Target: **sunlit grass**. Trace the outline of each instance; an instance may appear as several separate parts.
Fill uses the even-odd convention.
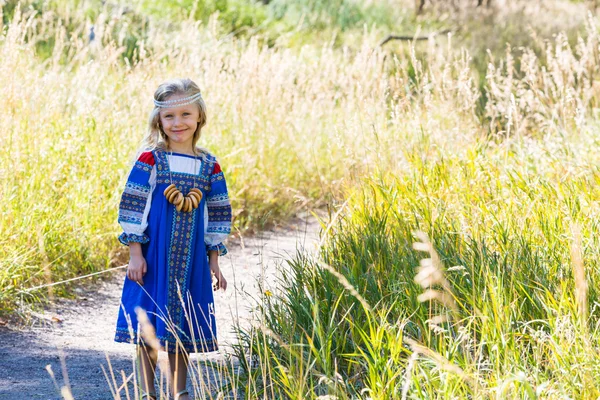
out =
[[[448,47],[442,52],[433,42],[423,51],[394,55],[374,46],[378,39],[366,31],[359,48],[338,50],[331,46],[304,46],[299,49],[267,48],[258,39],[236,40],[223,34],[216,18],[204,28],[192,20],[182,21],[177,31],[156,23],[148,26],[146,41],[140,41],[135,63],[123,62],[121,57],[127,50],[126,28],[111,16],[100,13],[94,22],[96,39],[89,44],[84,14],[71,9],[69,23],[79,20],[82,27],[68,35],[66,27],[49,13],[17,12],[2,34],[0,80],[5,94],[0,126],[5,150],[0,157],[4,205],[0,224],[2,279],[6,284],[1,303],[6,307],[14,303],[16,291],[41,283],[41,266],[49,265],[54,280],[104,267],[110,262],[118,227],[114,222],[118,199],[125,176],[144,132],[154,88],[171,76],[192,76],[201,86],[209,108],[209,123],[200,142],[219,157],[228,177],[239,229],[283,220],[300,208],[326,205],[341,194],[341,188],[378,170],[399,171],[407,161],[402,150],[417,142],[429,143],[451,154],[461,155],[465,146],[479,142],[490,132],[485,123],[491,121],[492,131],[508,135],[567,134],[575,129],[584,129],[595,102],[594,70],[596,29],[590,20],[588,37],[573,53],[561,37],[555,51],[548,47],[546,58],[538,62],[527,54],[524,78],[520,70],[497,68],[488,75],[489,99],[484,123],[476,113],[480,95],[467,55]],[[53,40],[52,54],[43,60],[37,55],[38,44]],[[544,64],[552,65],[548,73],[540,71]],[[432,135],[443,139],[432,141]]]
[[[235,39],[225,34],[215,17],[205,26],[192,20],[181,21],[177,28],[152,23],[136,49],[139,57],[123,59],[128,48],[126,30],[105,13],[95,18],[96,40],[89,44],[86,17],[74,11],[71,21],[80,21],[79,31],[69,30],[52,15],[17,14],[0,36],[0,86],[3,90],[0,130],[4,151],[0,153],[0,307],[13,311],[20,299],[32,301],[43,292],[22,293],[28,287],[106,268],[117,250],[117,205],[124,180],[144,133],[153,91],[159,83],[173,76],[191,76],[202,88],[208,107],[208,123],[200,143],[216,154],[225,171],[234,205],[237,229],[255,228],[282,220],[307,207],[327,207],[333,217],[318,260],[300,253],[282,274],[281,289],[261,300],[255,328],[245,329],[236,352],[243,374],[223,366],[222,374],[236,381],[234,389],[247,398],[343,398],[527,397],[598,397],[597,329],[598,181],[598,34],[594,18],[590,18],[583,37],[573,49],[564,35],[539,46],[543,54],[524,49],[522,58],[511,53],[492,61],[482,85],[468,54],[444,39],[396,53],[377,47],[379,37],[367,28],[355,46],[307,45],[294,48],[268,47],[259,38]],[[442,263],[420,260],[427,256],[413,250],[414,231],[427,232]],[[418,264],[430,268],[432,292],[414,280]],[[39,55],[40,43],[53,40],[52,54]],[[583,270],[573,254],[571,248],[582,250]],[[573,246],[580,229],[582,245]]]
[[[239,348],[266,353],[262,367],[276,366],[287,373],[286,378],[273,377],[275,398],[294,390],[293,398],[305,398],[315,394],[352,398],[365,396],[374,399],[460,397],[528,398],[533,392],[542,398],[597,397],[598,361],[598,318],[593,311],[589,319],[577,299],[586,283],[590,293],[581,300],[594,309],[597,301],[599,245],[596,233],[600,217],[595,205],[600,194],[593,183],[600,177],[594,165],[594,150],[576,145],[598,135],[590,130],[572,142],[573,153],[557,165],[539,158],[525,140],[506,141],[502,146],[468,145],[462,157],[430,150],[425,158],[415,156],[424,150],[419,144],[402,152],[408,163],[400,173],[383,173],[348,193],[349,201],[331,229],[320,256],[323,261],[298,256],[283,273],[282,289],[276,297],[260,304],[263,328],[255,329]],[[425,231],[432,237],[440,262],[412,249],[416,231]],[[571,251],[574,245],[581,251],[584,272],[575,277]],[[582,243],[576,246],[576,227],[582,231]],[[257,372],[247,366],[247,379],[255,379]],[[343,280],[330,272],[330,268],[344,276]],[[578,373],[564,374],[576,365]],[[415,280],[419,264],[424,272]],[[298,370],[301,365],[311,365],[308,370]],[[544,144],[552,148],[553,138]]]

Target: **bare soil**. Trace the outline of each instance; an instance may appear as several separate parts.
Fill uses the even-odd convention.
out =
[[[106,279],[87,286],[84,280],[78,290],[77,300],[60,299],[43,313],[36,313],[30,325],[18,327],[11,325],[0,327],[0,399],[35,399],[56,400],[64,398],[58,389],[68,385],[75,399],[96,400],[108,400],[114,398],[102,368],[108,372],[112,369],[119,384],[123,382],[122,374],[130,376],[133,370],[134,345],[113,342],[114,331],[125,270],[120,270]],[[236,339],[233,328],[236,321],[246,328],[252,316],[252,306],[260,296],[258,283],[262,282],[264,289],[275,290],[278,269],[301,248],[312,252],[317,246],[319,224],[313,217],[297,218],[285,227],[271,230],[230,243],[228,255],[221,258],[221,267],[229,285],[227,292],[215,292],[215,303],[220,350],[209,355],[192,355],[192,361],[229,359],[232,344]],[[56,378],[57,388],[46,369],[51,368]],[[188,378],[188,389],[193,393],[192,380]],[[124,388],[120,394],[122,399],[127,399]],[[132,384],[127,388],[132,399]],[[167,354],[161,354],[158,359],[165,359]]]

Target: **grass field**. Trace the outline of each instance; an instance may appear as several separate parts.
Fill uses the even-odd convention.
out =
[[[391,8],[391,2],[339,2],[346,14],[326,7],[327,2],[194,2],[168,11],[161,21],[150,4],[139,1],[131,10],[88,2],[29,3],[21,8],[12,3],[4,5],[0,41],[0,84],[3,94],[0,128],[4,151],[0,153],[0,307],[3,313],[14,313],[20,303],[43,301],[44,292],[22,293],[25,288],[104,269],[117,258],[117,205],[124,180],[145,131],[153,90],[171,76],[191,76],[201,85],[208,107],[208,123],[200,143],[217,155],[226,173],[236,213],[236,230],[253,229],[282,221],[302,209],[327,208],[331,216],[318,260],[299,253],[284,276],[281,291],[257,304],[263,317],[239,345],[240,355],[252,352],[258,363],[235,379],[247,398],[533,398],[596,398],[599,365],[597,324],[598,238],[598,103],[600,99],[599,38],[596,16],[583,17],[585,4],[559,1],[492,11],[428,9],[423,16]],[[408,31],[433,30],[464,22],[465,29],[419,43],[394,42],[381,48],[378,44],[395,22],[404,21]],[[539,16],[529,29],[520,23],[533,15]],[[412,245],[427,239],[414,233],[423,231],[433,244]],[[94,24],[96,39],[87,38]]]
[[[598,305],[598,251],[597,170],[582,147],[556,165],[540,159],[538,151],[556,150],[550,138],[541,149],[518,139],[498,146],[476,143],[455,154],[417,145],[402,152],[407,164],[403,173],[381,174],[348,193],[351,198],[330,231],[319,262],[299,256],[284,275],[282,291],[262,304],[263,324],[248,334],[245,346],[261,356],[261,368],[248,370],[249,381],[260,380],[261,373],[277,371],[277,379],[261,388],[272,390],[274,397],[308,398],[313,393],[348,398],[397,399],[404,398],[597,398]],[[413,243],[422,241],[414,234],[421,230],[429,233],[438,256],[414,250]]]

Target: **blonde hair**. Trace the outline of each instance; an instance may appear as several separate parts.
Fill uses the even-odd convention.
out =
[[[198,85],[190,79],[186,78],[177,78],[165,82],[158,86],[154,94],[154,100],[159,101],[165,101],[170,97],[174,95],[193,96],[200,93]],[[148,132],[143,142],[142,147],[147,150],[159,149],[164,150],[168,150],[168,138],[164,132],[160,124],[160,107],[155,106],[150,114]],[[195,146],[201,136],[201,130],[206,124],[207,119],[206,110],[206,106],[201,96],[199,99],[194,102],[198,107],[200,116],[200,120],[193,136],[193,149],[196,153],[205,151]]]

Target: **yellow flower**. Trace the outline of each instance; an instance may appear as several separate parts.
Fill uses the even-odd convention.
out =
[[[264,292],[265,296],[270,297],[274,294],[269,290],[267,290]]]

